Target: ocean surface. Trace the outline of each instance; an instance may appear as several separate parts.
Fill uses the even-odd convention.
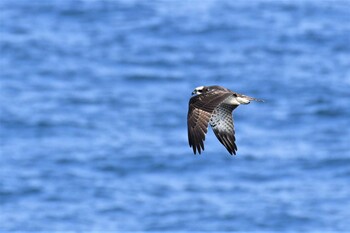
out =
[[[27,1],[0,0],[0,231],[44,232],[63,231],[81,232],[134,231],[245,231],[299,232],[350,231],[350,1],[342,0],[233,1],[229,0],[153,1],[137,0],[111,1],[83,0],[45,0]],[[194,155],[187,141],[187,118],[188,102],[194,87],[214,84],[224,86],[236,92],[264,99],[265,103],[253,103],[237,108],[234,112],[238,154],[231,157],[209,129],[203,155]]]

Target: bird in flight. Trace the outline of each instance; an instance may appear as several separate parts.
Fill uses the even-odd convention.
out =
[[[248,104],[252,101],[264,102],[262,100],[236,93],[226,88],[219,86],[200,86],[195,88],[190,99],[187,119],[188,131],[188,136],[189,146],[193,148],[194,154],[204,152],[204,144],[205,136],[207,132],[208,124],[210,124],[218,140],[223,144],[230,154],[236,155],[237,147],[235,143],[235,134],[232,114],[233,110],[241,104]]]

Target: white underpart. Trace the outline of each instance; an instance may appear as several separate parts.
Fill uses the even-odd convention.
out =
[[[242,97],[232,97],[228,99],[227,102],[229,104],[233,105],[248,104],[250,103],[250,100],[246,98]]]
[[[237,101],[241,103],[242,104],[249,104],[250,102],[251,101],[247,98],[243,97],[236,97]]]

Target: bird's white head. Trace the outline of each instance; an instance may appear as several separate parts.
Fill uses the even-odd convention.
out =
[[[196,87],[192,93],[192,95],[195,95],[202,94],[203,90],[205,87],[203,86],[198,86],[200,87]]]

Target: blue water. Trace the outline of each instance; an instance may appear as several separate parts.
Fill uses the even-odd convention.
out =
[[[330,1],[313,0],[261,1],[202,0],[144,1],[140,0],[108,1],[79,0],[26,1],[1,0],[0,5],[0,73],[1,77],[0,102],[1,107],[0,118],[0,231],[199,231],[350,231],[350,107],[350,2],[346,0]],[[231,157],[209,129],[204,154],[195,156],[188,145],[186,120],[189,98],[193,89],[199,85],[222,85],[232,90],[266,100],[237,108],[234,113],[238,153]]]

